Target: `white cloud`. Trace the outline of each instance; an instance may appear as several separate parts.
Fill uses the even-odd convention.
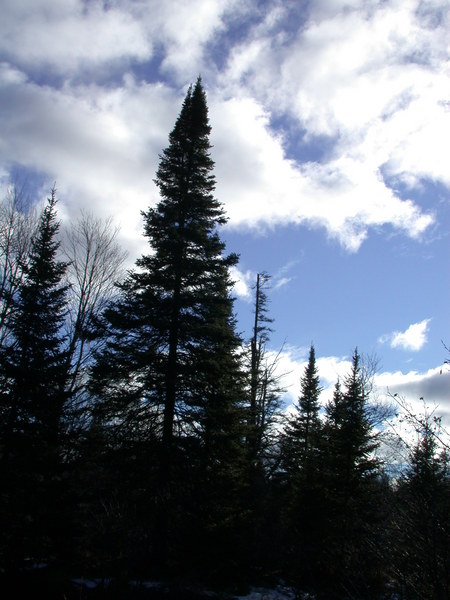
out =
[[[289,284],[289,283],[292,279],[292,277],[279,277],[274,283],[274,289],[279,289],[282,287],[284,287]]]
[[[282,224],[293,223],[324,227],[330,236],[336,239],[350,251],[356,251],[367,235],[369,227],[378,227],[388,223],[413,237],[419,236],[433,221],[432,216],[423,214],[412,201],[402,201],[386,186],[377,172],[356,158],[340,157],[326,164],[312,163],[298,165],[285,157],[282,138],[273,133],[269,126],[269,116],[255,99],[244,97],[225,100],[220,97],[214,97],[211,107],[214,151],[218,184],[218,196],[225,203],[232,227],[251,227],[258,230]]]
[[[254,297],[254,289],[257,277],[257,273],[250,270],[246,270],[244,271],[235,266],[230,269],[231,278],[234,283],[233,289],[236,296],[245,301],[251,302]],[[267,290],[277,290],[289,284],[293,277],[288,277],[285,275],[296,263],[296,261],[291,261],[279,269],[273,277],[271,276],[268,283]]]
[[[400,371],[394,372],[384,372],[377,375],[375,381],[380,394],[389,394],[392,400],[395,394],[406,402],[411,407],[414,414],[422,414],[426,408],[429,411],[435,410],[437,415],[442,416],[444,422],[447,427],[450,427],[450,397],[448,391],[450,388],[450,369],[445,365],[440,367],[434,368],[422,373],[415,371],[404,373]]]
[[[1,13],[0,48],[5,61],[2,73],[2,115],[0,119],[0,157],[45,172],[75,206],[96,202],[100,212],[117,213],[130,244],[140,224],[139,211],[157,199],[152,181],[159,151],[165,146],[182,98],[164,85],[136,81],[127,72],[130,61],[147,62],[150,77],[157,75],[148,61],[153,57],[161,70],[183,85],[202,71],[209,94],[219,200],[223,201],[232,226],[260,230],[290,223],[319,227],[350,251],[357,251],[372,229],[387,225],[418,239],[434,221],[434,215],[425,213],[411,200],[400,199],[381,176],[382,172],[415,186],[421,176],[450,184],[446,158],[449,152],[450,129],[448,105],[447,23],[445,13],[433,27],[431,17],[441,6],[435,1],[425,19],[415,2],[312,2],[309,16],[295,5],[276,5],[263,12],[256,2],[197,0],[188,4],[181,0],[109,3],[53,0],[9,0]],[[287,136],[299,136],[299,142],[310,143],[323,133],[329,136],[329,150],[321,161],[298,164],[286,155]],[[249,17],[253,23],[244,37],[230,38],[224,49],[225,67],[219,70],[211,55],[211,41]],[[105,76],[122,75],[108,86],[73,83],[80,70],[101,68]],[[64,79],[59,89],[37,85],[35,76],[44,65]],[[284,136],[271,129],[271,117],[291,118],[292,127]]]
[[[140,212],[156,201],[157,193],[153,180],[157,166],[158,154],[167,144],[167,137],[179,110],[180,96],[161,84],[139,84],[129,77],[118,87],[109,89],[96,86],[65,86],[61,91],[39,86],[6,65],[0,68],[0,102],[2,109],[0,120],[0,160],[5,164],[15,162],[48,175],[49,187],[56,180],[59,196],[63,201],[60,205],[69,219],[81,208],[93,208],[101,216],[112,215],[121,227],[121,239],[133,259],[145,249]]]
[[[389,342],[392,348],[398,348],[411,351],[418,351],[426,344],[427,340],[428,326],[431,320],[432,319],[424,319],[423,321],[411,324],[404,332],[396,331],[390,334],[384,335],[379,338],[380,343],[384,343]]]
[[[150,59],[152,52],[152,45],[142,26],[126,7],[112,6],[105,8],[104,3],[94,0],[87,3],[80,0],[9,0],[2,8],[2,25],[0,25],[0,52],[22,65],[27,65],[34,69],[40,66],[49,67],[59,73],[67,75],[81,67],[91,67],[100,65],[108,61],[132,58],[139,60]]]
[[[427,330],[430,319],[426,319],[421,322],[410,325],[406,331],[394,333],[391,343],[391,347],[395,348],[399,347],[403,349],[417,351],[421,349],[427,340]]]
[[[208,71],[210,67],[208,57],[204,55],[206,44],[225,27],[224,18],[232,10],[239,6],[238,0],[191,0],[187,3],[183,0],[174,0],[170,2],[155,2],[153,8],[153,22],[150,26],[153,34],[164,45],[166,54],[163,63],[163,68],[173,74],[182,82],[194,78],[201,72]]]
[[[356,250],[368,234],[368,228],[389,223],[415,237],[421,236],[435,218],[424,213],[412,201],[402,201],[381,177],[382,168],[391,176],[416,184],[421,176],[450,185],[450,178],[445,159],[449,152],[450,116],[446,102],[448,95],[448,64],[447,17],[443,16],[432,29],[414,2],[402,3],[390,1],[382,4],[362,2],[345,3],[347,10],[341,10],[340,4],[314,3],[309,20],[287,41],[281,34],[282,28],[274,32],[266,22],[255,30],[252,38],[235,47],[231,55],[223,85],[229,87],[231,81],[235,95],[240,86],[251,91],[265,109],[278,115],[289,114],[297,124],[299,137],[307,141],[318,135],[328,135],[333,146],[328,159],[320,164],[304,165],[300,172],[316,193],[306,187],[296,186],[305,202],[317,208],[317,195],[321,193],[325,198],[318,209],[329,233],[350,249]],[[326,178],[330,176],[335,185],[326,187]],[[283,209],[272,212],[281,219]],[[292,211],[289,218],[295,222],[297,215]]]
[[[233,289],[236,296],[242,299],[250,301],[252,296],[252,287],[256,278],[255,274],[248,270],[244,272],[237,267],[234,266],[230,268],[230,275],[231,279],[234,283]]]
[[[280,268],[277,271],[271,280],[271,285],[274,289],[278,289],[285,286],[295,278],[295,276],[288,276],[289,272],[298,264],[299,260],[290,260]]]
[[[0,51],[13,62],[34,69],[44,67],[69,79],[80,71],[104,68],[106,63],[111,68],[115,62],[126,66],[129,60],[140,62],[149,61],[156,51],[162,59],[162,69],[172,74],[182,83],[190,82],[210,62],[204,54],[204,47],[224,26],[224,20],[229,12],[239,6],[238,0],[191,0],[187,3],[183,0],[172,0],[164,2],[157,0],[124,0],[105,3],[100,0],[7,0],[2,9],[2,20],[0,24]]]

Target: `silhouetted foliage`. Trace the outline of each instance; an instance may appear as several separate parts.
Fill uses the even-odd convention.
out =
[[[216,199],[206,97],[200,78],[188,90],[155,176],[161,200],[142,214],[149,250],[121,280],[122,254],[110,221],[102,222],[86,215],[68,228],[61,247],[54,189],[37,222],[13,194],[0,207],[0,584],[18,581],[18,596],[40,591],[49,598],[201,597],[204,585],[223,590],[217,597],[244,590],[249,583],[273,584],[281,578],[312,598],[344,600],[449,600],[449,478],[448,441],[439,418],[432,414],[418,415],[396,397],[406,419],[419,435],[398,478],[388,478],[378,454],[381,428],[391,412],[372,398],[375,363],[354,352],[349,374],[336,384],[331,402],[323,406],[315,349],[311,344],[297,403],[281,416],[284,389],[278,367],[280,355],[269,350],[272,321],[268,312],[269,276],[263,272],[255,278],[253,323],[246,344],[237,336],[229,268],[237,263],[237,255],[227,255],[218,230],[227,221],[221,203]],[[149,590],[139,582],[157,576],[165,584]],[[101,584],[90,590],[73,577],[91,577]]]
[[[243,392],[237,351],[240,343],[235,331],[229,269],[238,260],[235,255],[226,256],[217,228],[226,222],[222,207],[212,194],[215,186],[209,139],[210,128],[205,94],[199,78],[194,87],[189,88],[180,113],[161,158],[155,181],[162,197],[157,206],[144,213],[144,231],[151,248],[150,253],[140,258],[120,288],[121,296],[105,314],[109,340],[93,371],[92,388],[98,397],[96,413],[116,441],[157,439],[158,456],[149,458],[159,463],[157,479],[149,490],[148,506],[154,505],[154,531],[149,533],[154,561],[162,569],[176,567],[181,570],[193,560],[210,561],[213,554],[231,555],[232,524],[238,516],[239,497],[235,486],[241,486],[242,452]],[[213,564],[216,569],[220,564],[218,555]]]
[[[417,442],[410,450],[407,470],[398,482],[394,498],[391,539],[392,547],[392,572],[397,581],[405,587],[409,598],[447,600],[450,596],[450,466],[448,449],[439,442],[440,434],[440,419],[428,413],[421,415],[410,414],[407,418],[412,422],[417,433]]]
[[[32,240],[28,259],[14,299],[9,327],[10,333],[1,349],[2,453],[2,480],[5,485],[3,530],[7,540],[4,552],[9,555],[6,559],[22,560],[29,555],[40,561],[52,551],[58,525],[58,504],[61,492],[60,471],[61,424],[67,399],[65,391],[66,373],[65,368],[66,354],[61,333],[66,311],[67,286],[62,282],[68,265],[57,259],[59,244],[56,238],[59,227],[56,217],[56,195],[53,191],[41,216],[37,231]]]
[[[379,462],[374,454],[378,444],[370,418],[369,390],[372,384],[367,380],[359,352],[355,349],[350,373],[344,379],[344,388],[337,383],[332,401],[326,408],[325,435],[325,450],[323,467],[326,496],[324,511],[327,519],[326,534],[323,541],[325,550],[324,563],[324,581],[336,598],[361,598],[370,597],[376,592],[382,567],[381,537],[383,517],[381,497],[382,489]]]
[[[300,395],[287,422],[282,440],[282,448],[281,463],[283,471],[285,492],[285,503],[283,507],[283,527],[285,531],[285,557],[290,569],[291,577],[311,588],[319,577],[322,570],[321,541],[324,534],[324,514],[323,445],[323,426],[320,416],[320,386],[314,346],[311,345],[307,364],[300,380]]]
[[[279,355],[269,352],[267,346],[269,342],[273,319],[269,318],[267,290],[270,284],[270,276],[264,272],[257,274],[254,288],[253,319],[252,335],[243,350],[243,366],[246,381],[245,424],[245,447],[247,455],[247,489],[248,493],[246,527],[249,546],[247,552],[247,559],[250,569],[255,571],[267,562],[267,556],[272,550],[274,541],[270,524],[274,519],[271,503],[268,499],[270,492],[270,480],[278,466],[278,439],[281,420],[281,406],[284,390],[281,384],[281,375],[278,370]],[[261,531],[268,532],[267,538],[261,535]]]

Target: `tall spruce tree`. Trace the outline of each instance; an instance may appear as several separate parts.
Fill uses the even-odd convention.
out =
[[[155,181],[160,191],[161,199],[157,206],[144,213],[144,234],[148,239],[152,251],[136,261],[137,267],[120,286],[121,299],[106,313],[112,336],[108,352],[100,358],[95,375],[101,379],[106,372],[105,384],[110,385],[116,373],[119,383],[124,373],[115,371],[117,366],[133,361],[132,371],[127,363],[127,387],[131,388],[130,402],[141,405],[143,400],[158,416],[164,448],[169,451],[180,414],[185,417],[201,404],[194,381],[197,376],[197,362],[211,340],[227,340],[235,349],[239,343],[235,335],[230,290],[231,284],[228,269],[238,261],[237,255],[223,256],[224,247],[216,228],[226,222],[222,206],[212,195],[215,185],[209,140],[210,128],[205,94],[199,77],[194,88],[189,88],[181,112],[169,137],[169,145],[162,154]],[[114,332],[122,342],[114,346]],[[114,362],[113,373],[107,367]],[[118,388],[120,393],[124,392],[123,386]]]
[[[363,598],[375,597],[379,581],[382,558],[380,550],[381,534],[381,487],[379,477],[379,462],[374,454],[378,444],[370,417],[370,399],[368,391],[370,387],[360,355],[356,348],[352,357],[351,371],[344,379],[344,388],[337,384],[332,401],[327,407],[325,430],[325,453],[323,465],[324,483],[326,493],[325,512],[328,520],[326,534],[323,540],[324,564],[323,582],[331,587],[336,598],[351,596]]]
[[[10,552],[19,560],[22,552],[38,557],[55,550],[49,546],[57,519],[51,508],[57,506],[59,468],[60,458],[59,452],[65,405],[65,366],[66,358],[61,331],[65,316],[67,287],[63,281],[67,265],[57,259],[59,243],[56,238],[59,227],[56,217],[56,193],[53,189],[32,242],[24,277],[19,287],[11,318],[11,334],[1,352],[2,376],[2,453],[3,479],[7,489],[4,498],[8,506],[3,514],[9,515],[9,521],[4,525],[12,536]]]
[[[155,180],[161,198],[157,206],[144,212],[144,232],[152,250],[136,262],[137,267],[120,287],[120,299],[106,314],[110,340],[93,371],[93,387],[99,398],[100,415],[107,420],[111,428],[148,440],[151,435],[159,448],[159,472],[156,476],[156,550],[161,562],[165,562],[171,550],[170,531],[177,527],[176,537],[181,545],[188,543],[180,530],[197,521],[199,529],[190,541],[201,538],[200,529],[217,532],[231,519],[220,513],[220,506],[231,503],[232,488],[238,481],[233,469],[239,453],[241,416],[239,407],[242,397],[237,349],[241,343],[235,332],[229,268],[237,262],[237,255],[224,255],[225,247],[218,234],[218,227],[226,222],[222,206],[213,195],[215,184],[209,139],[210,129],[205,92],[200,78],[187,92],[180,114],[169,137],[169,145],[162,153]],[[175,492],[187,477],[191,491]],[[184,549],[184,564],[188,565],[191,554]],[[209,504],[200,516],[199,508],[205,503]],[[196,468],[195,474],[187,475],[194,464]],[[202,488],[191,489],[195,480]],[[210,523],[198,523],[208,516]]]

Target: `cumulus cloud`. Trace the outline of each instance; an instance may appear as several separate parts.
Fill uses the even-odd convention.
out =
[[[227,100],[215,97],[212,103],[211,114],[215,126],[213,130],[214,156],[217,165],[218,195],[225,203],[231,227],[250,227],[257,230],[293,223],[325,228],[330,237],[335,238],[350,251],[357,251],[367,235],[369,227],[378,227],[389,224],[414,237],[419,236],[433,221],[433,217],[422,213],[412,201],[402,201],[384,183],[381,177],[355,159],[339,158],[324,165],[310,162],[300,166],[284,155],[282,138],[269,128],[269,116],[258,102],[248,97]]]
[[[35,69],[39,67],[46,67],[61,74],[68,74],[81,68],[96,67],[107,62],[132,58],[141,61],[152,56],[152,44],[141,24],[127,9],[111,5],[107,9],[104,2],[92,1],[87,3],[80,0],[20,0],[6,2],[2,9],[2,25],[0,25],[0,50],[5,56],[21,65]]]
[[[246,12],[239,0],[191,0],[188,4],[183,0],[172,0],[165,2],[154,0],[123,0],[108,2],[97,0],[6,0],[0,24],[0,52],[8,61],[41,76],[41,69],[46,69],[46,77],[57,76],[67,80],[93,74],[110,81],[111,77],[136,64],[148,64],[156,56],[161,72],[168,74],[180,84],[190,82],[200,72],[209,72],[211,62],[204,50],[224,27],[231,14]]]
[[[316,208],[318,192],[333,200],[335,215],[326,220],[327,230],[351,249],[357,249],[368,234],[368,228],[390,223],[416,237],[420,236],[433,221],[433,215],[423,213],[411,200],[399,198],[382,176],[383,172],[415,186],[422,177],[450,183],[446,160],[450,120],[446,102],[448,77],[447,68],[446,17],[441,16],[432,29],[423,19],[415,3],[369,3],[355,1],[340,12],[339,4],[313,3],[310,18],[287,39],[283,33],[284,21],[268,17],[253,33],[252,38],[236,46],[231,53],[224,85],[233,82],[235,89],[243,87],[275,114],[289,114],[298,128],[298,136],[307,141],[323,134],[335,140],[328,160],[320,164],[306,165],[300,173],[306,186],[297,186],[298,191]],[[294,22],[300,18],[295,10],[284,16]],[[321,216],[329,213],[327,202],[322,202]],[[339,185],[326,187],[326,176]]]
[[[398,348],[411,351],[418,351],[426,344],[427,340],[428,327],[431,319],[424,319],[423,321],[411,324],[404,332],[397,331],[383,336],[378,340],[382,343],[386,343],[389,342],[392,348]]]
[[[441,416],[446,426],[450,427],[450,398],[448,390],[450,389],[450,370],[445,364],[444,366],[430,369],[422,373],[415,371],[404,373],[400,371],[392,372],[384,372],[377,375],[376,380],[377,387],[380,393],[389,394],[389,398],[399,397],[410,406],[414,414],[422,414],[426,409],[428,412],[435,411],[437,416]]]
[[[230,276],[232,281],[234,282],[233,289],[237,297],[245,300],[250,301],[252,296],[252,287],[256,278],[255,274],[249,270],[245,271],[245,272],[234,266],[230,268]]]
[[[180,96],[165,85],[138,83],[131,77],[127,77],[120,87],[106,88],[94,85],[67,86],[60,91],[40,86],[29,80],[18,70],[4,64],[0,68],[0,102],[2,109],[0,120],[0,159],[4,164],[17,163],[46,174],[49,182],[56,181],[59,194],[64,200],[60,207],[69,219],[81,208],[93,208],[101,216],[113,215],[121,230],[122,241],[134,257],[143,249],[142,226],[140,212],[156,201],[157,193],[153,180],[157,166],[158,154],[167,144],[167,137],[179,110]],[[159,119],[154,120],[156,111]]]
[[[157,199],[152,181],[159,153],[165,145],[187,83],[202,72],[209,96],[219,198],[224,204],[232,227],[264,230],[291,223],[322,229],[349,251],[356,252],[372,230],[387,226],[419,239],[436,219],[410,198],[401,197],[386,178],[416,186],[423,177],[450,184],[446,160],[450,135],[450,115],[447,102],[447,16],[433,4],[425,16],[418,3],[314,2],[307,9],[296,4],[268,4],[263,11],[257,1],[209,0],[153,2],[83,2],[79,0],[10,0],[3,9],[0,27],[0,52],[3,56],[0,128],[0,156],[4,165],[15,162],[48,174],[73,206],[96,203],[100,211],[118,215],[130,244],[140,224],[139,211]],[[289,144],[297,138],[299,147],[313,143],[321,135],[329,140],[326,156],[301,163],[290,156]],[[83,73],[88,70],[101,74],[96,84]],[[59,82],[52,84],[51,74],[57,73]],[[273,128],[274,117],[282,126]]]
[[[161,67],[173,74],[180,82],[186,82],[186,74],[189,73],[189,77],[195,77],[199,70],[202,72],[210,70],[208,56],[204,53],[208,43],[213,39],[225,28],[227,15],[232,11],[239,8],[240,0],[191,0],[188,4],[184,0],[174,0],[170,2],[153,2],[151,14],[147,18],[153,36],[165,47],[165,56]]]

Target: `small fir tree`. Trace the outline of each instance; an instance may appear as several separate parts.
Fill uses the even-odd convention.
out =
[[[317,455],[322,426],[319,415],[320,409],[320,394],[321,390],[315,356],[315,347],[311,345],[307,364],[300,381],[300,395],[292,416],[288,422],[285,434],[285,467],[292,475],[301,471],[305,474],[311,474],[314,464],[314,459]]]
[[[323,491],[321,465],[322,423],[320,417],[320,397],[321,389],[315,355],[315,347],[311,345],[307,364],[300,381],[300,395],[292,415],[289,419],[282,439],[282,464],[285,475],[285,484],[286,502],[283,519],[286,541],[286,560],[290,570],[290,576],[300,585],[312,588],[321,569],[320,560],[320,541],[323,536]]]
[[[11,325],[12,341],[3,353],[3,367],[8,389],[7,402],[9,407],[6,431],[6,438],[13,434],[32,437],[34,441],[40,440],[52,447],[56,445],[63,415],[65,374],[64,369],[65,352],[61,332],[66,313],[66,299],[68,288],[63,281],[67,265],[57,259],[59,243],[56,237],[60,226],[56,219],[56,192],[52,189],[52,194],[43,212],[37,232],[32,242],[29,260],[24,279],[20,286]]]
[[[323,540],[324,561],[325,568],[323,582],[333,587],[336,598],[345,597],[349,589],[360,598],[371,597],[378,584],[382,559],[379,546],[381,531],[381,499],[382,487],[379,479],[380,465],[374,453],[378,445],[377,438],[369,417],[369,384],[360,355],[355,348],[350,373],[344,378],[344,390],[337,384],[332,401],[326,409],[324,460],[323,466],[325,493],[325,513],[328,519],[327,534]]]

